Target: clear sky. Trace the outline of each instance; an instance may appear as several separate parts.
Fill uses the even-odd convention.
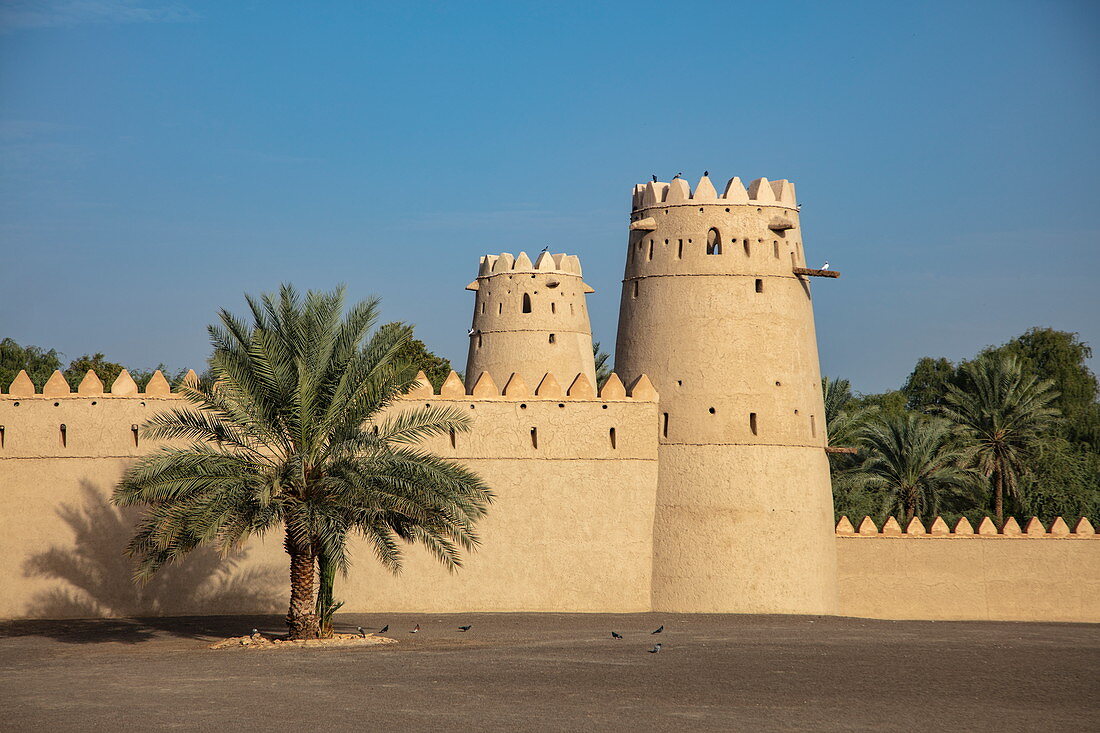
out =
[[[631,187],[656,172],[665,180],[680,170],[694,183],[705,167],[719,184],[734,175],[796,181],[810,264],[827,258],[843,277],[813,283],[823,373],[848,377],[864,393],[898,386],[921,355],[963,358],[1039,324],[1078,332],[1100,352],[1100,152],[1100,2],[581,2],[166,2],[162,0],[3,1],[0,9],[0,336],[61,350],[69,359],[96,350],[132,366],[200,367],[208,352],[205,329],[219,306],[243,309],[242,293],[272,290],[285,280],[307,289],[347,283],[352,297],[382,296],[386,318],[415,322],[419,337],[463,368],[473,296],[464,290],[482,253],[552,250],[579,254],[595,294],[589,298],[595,336],[613,347]]]

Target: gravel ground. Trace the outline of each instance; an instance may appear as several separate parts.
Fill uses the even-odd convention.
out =
[[[0,622],[0,730],[294,730],[509,731],[928,730],[941,728],[1000,731],[1091,727],[1100,713],[1100,625],[966,622],[897,622],[833,617],[645,614],[566,614],[360,615],[338,615],[339,631],[376,630],[388,623],[396,644],[351,648],[209,650],[208,644],[257,629],[269,634],[283,631],[277,617],[218,617],[100,621]],[[659,640],[664,647],[659,654],[646,653]],[[662,635],[649,633],[663,623]],[[408,633],[419,622],[421,633]]]

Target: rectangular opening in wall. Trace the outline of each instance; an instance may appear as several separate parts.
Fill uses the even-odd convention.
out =
[[[632,297],[637,299],[639,292],[639,283],[636,279],[633,283],[632,292]]]
[[[812,437],[816,437],[816,423],[815,416],[811,414],[810,419],[811,433]]]
[[[750,243],[748,239],[743,239],[743,248],[745,256],[751,256]]]
[[[667,412],[662,414],[662,435],[665,439],[668,437],[669,415]]]
[[[479,334],[477,334],[476,344],[476,348],[480,349],[482,346],[482,336],[479,332]]]
[[[650,240],[647,256],[647,260],[650,261],[653,259],[654,247],[653,242],[654,241]]]
[[[791,262],[792,266],[796,267],[797,265],[796,257],[794,252],[792,251],[790,254],[791,258]]]
[[[683,254],[683,248],[684,244],[683,239],[680,239],[678,243],[678,251],[677,258],[682,260]]]
[[[66,424],[60,424],[59,428],[60,446],[63,448],[67,447],[67,428]]]
[[[749,420],[750,430],[753,435],[757,435],[758,433],[757,413],[753,412],[754,413],[750,413]]]
[[[762,279],[755,279],[755,293],[764,293],[764,283]]]
[[[550,305],[551,305],[551,311],[552,313],[556,313],[556,303],[552,301]]]
[[[531,297],[529,293],[524,293],[522,300],[522,313],[532,313],[532,304]]]
[[[779,248],[778,241],[773,241],[773,253],[774,257],[778,259],[780,255],[779,252]]]
[[[133,447],[139,447],[139,426],[136,424],[131,424],[131,430],[133,443]]]
[[[498,315],[503,313],[502,312],[503,302],[502,302],[498,304]]]
[[[549,334],[548,341],[551,345],[552,344],[556,343],[556,335],[554,334]]]
[[[449,432],[450,446],[453,450],[456,448],[456,431],[452,428]]]
[[[616,430],[613,426],[609,431],[609,435],[610,443],[612,450],[617,448],[616,434]]]
[[[538,448],[538,441],[537,428],[533,426],[530,430],[530,435],[532,447],[537,450]]]
[[[5,426],[0,425],[0,449],[4,449],[5,437]]]

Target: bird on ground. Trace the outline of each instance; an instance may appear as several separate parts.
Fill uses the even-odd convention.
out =
[[[413,630],[412,630],[408,633],[418,633],[420,630],[420,625],[416,624]]]
[[[618,639],[623,639],[622,635],[612,630],[611,634],[613,638]]]
[[[658,178],[656,174],[653,174],[652,177],[652,182],[656,183],[658,180]]]
[[[824,270],[828,270],[829,268],[829,262],[826,260],[820,269]]]
[[[469,631],[472,627],[472,625],[467,625],[463,626],[460,626],[459,629],[460,632],[465,632]]]
[[[660,652],[662,647],[662,643],[657,643],[653,648],[649,650],[649,653],[655,654]]]
[[[664,629],[664,625],[661,625],[660,627],[655,630],[650,633],[652,634],[658,634],[662,633]]]
[[[386,625],[380,629],[378,633],[386,633],[389,629],[389,628],[388,624]]]
[[[258,635],[259,633],[258,629],[254,629],[256,628],[252,629],[251,635],[254,636]]]
[[[364,628],[361,626],[357,626],[357,632],[360,637],[365,637],[366,635]]]

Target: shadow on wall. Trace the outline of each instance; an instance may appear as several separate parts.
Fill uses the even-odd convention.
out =
[[[82,508],[63,504],[57,513],[75,534],[74,545],[56,546],[26,559],[23,567],[25,576],[63,581],[64,585],[35,595],[25,608],[24,617],[39,619],[169,616],[193,614],[261,614],[277,612],[284,601],[282,569],[271,566],[240,568],[249,551],[239,550],[224,558],[216,550],[203,548],[193,551],[181,561],[162,567],[145,585],[132,581],[134,564],[124,552],[141,512],[137,509],[121,509],[109,503],[102,492],[88,482],[80,485],[85,500]]]

